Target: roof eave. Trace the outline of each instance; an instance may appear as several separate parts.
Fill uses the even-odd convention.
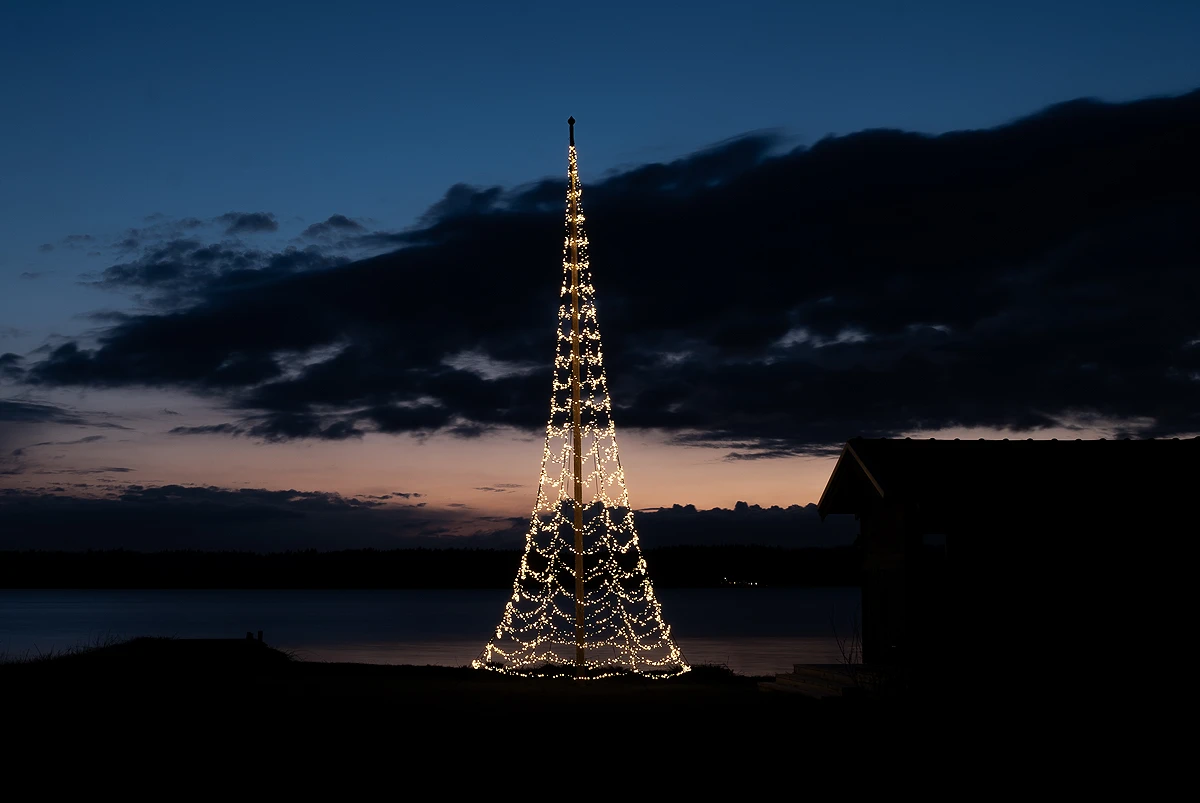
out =
[[[818,513],[822,521],[831,513],[849,511],[833,511],[828,509],[832,503],[831,492],[835,485],[843,462],[848,454],[852,456],[855,462],[863,472],[881,499],[885,496],[880,484],[869,470],[859,454],[853,449],[851,442],[847,442],[844,446],[842,451],[818,502]]]

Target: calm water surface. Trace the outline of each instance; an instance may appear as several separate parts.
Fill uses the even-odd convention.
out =
[[[0,590],[0,654],[16,657],[88,644],[110,638],[165,636],[185,638],[242,637],[246,631],[262,630],[269,645],[295,651],[304,660],[461,666],[475,658],[497,622],[510,591],[496,590],[152,590]],[[858,588],[732,589],[662,589],[657,592],[681,649],[691,663],[722,663],[739,673],[761,675],[790,670],[792,663],[836,663],[842,659],[833,633],[846,636],[861,601]]]

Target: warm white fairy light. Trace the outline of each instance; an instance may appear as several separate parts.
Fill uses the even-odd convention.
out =
[[[690,671],[664,620],[641,551],[617,447],[588,258],[575,145],[569,147],[569,175],[563,267],[554,376],[538,492],[513,590],[494,633],[473,666],[517,675],[544,675],[554,667],[568,668],[580,678],[594,679],[632,672],[657,679]],[[576,661],[573,428],[572,391],[572,280],[579,302],[579,381],[583,503],[584,609],[585,659],[581,673]],[[572,231],[574,235],[576,271],[572,271]]]

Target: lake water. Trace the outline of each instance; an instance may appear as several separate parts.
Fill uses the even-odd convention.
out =
[[[497,622],[510,591],[496,590],[0,590],[0,656],[19,657],[95,643],[106,639],[156,635],[186,638],[244,637],[245,631],[264,631],[264,640],[272,646],[293,651],[304,660],[461,666],[475,658]],[[788,671],[793,663],[839,663],[841,656],[834,633],[846,637],[860,605],[859,588],[732,588],[728,589],[658,589],[664,615],[689,663],[721,663],[742,674],[767,675]]]

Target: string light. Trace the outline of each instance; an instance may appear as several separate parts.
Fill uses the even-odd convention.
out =
[[[633,673],[651,678],[671,677],[690,670],[662,614],[641,551],[618,449],[606,376],[587,247],[574,137],[570,146],[565,240],[554,372],[537,499],[532,512],[520,566],[499,624],[473,666],[519,676],[572,675],[583,680]],[[581,552],[575,549],[574,404],[572,291],[578,298],[578,373],[583,536]],[[584,584],[583,663],[578,663],[575,596],[576,554],[582,555]]]

